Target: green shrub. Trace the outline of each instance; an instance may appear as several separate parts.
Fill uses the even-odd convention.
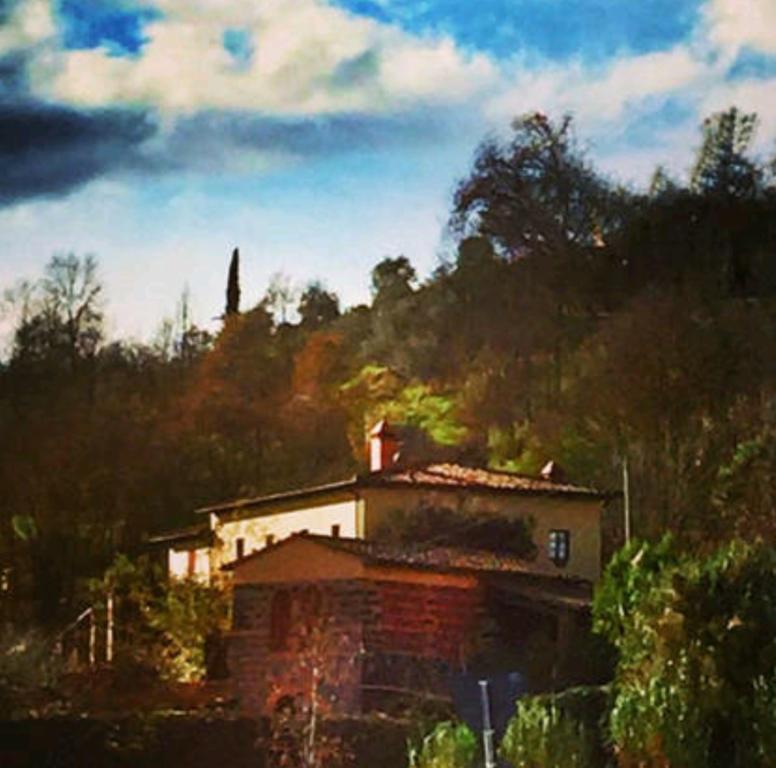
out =
[[[561,694],[528,697],[518,702],[516,714],[510,721],[500,747],[500,755],[516,768],[601,768],[608,764],[600,725],[605,713],[608,695],[605,688],[584,687],[570,690]]]
[[[424,737],[420,745],[409,745],[409,768],[475,768],[477,758],[479,753],[477,739],[474,733],[464,724],[447,721],[437,725],[433,731]]]
[[[35,706],[34,701],[39,698],[40,692],[55,685],[60,672],[60,658],[53,653],[53,645],[51,639],[36,631],[15,631],[9,628],[0,633],[0,718],[9,718],[28,713]]]
[[[704,559],[673,554],[661,545],[635,543],[612,561],[595,602],[596,624],[611,639],[619,653],[609,729],[622,765],[686,768],[764,768],[773,766],[776,726],[776,678],[776,550],[763,545],[734,541]]]

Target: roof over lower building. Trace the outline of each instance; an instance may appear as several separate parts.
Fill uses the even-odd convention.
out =
[[[234,500],[197,509],[197,513],[216,513],[229,512],[247,508],[256,509],[280,503],[326,495],[339,492],[355,492],[369,488],[408,488],[434,490],[466,490],[475,492],[509,494],[529,496],[549,496],[596,500],[606,500],[616,494],[602,492],[596,489],[541,477],[536,477],[500,470],[473,467],[451,462],[442,462],[406,467],[393,467],[387,470],[358,475],[336,482],[254,497]]]
[[[490,551],[455,547],[408,547],[370,540],[343,538],[300,533],[223,566],[223,570],[237,571],[263,558],[271,558],[273,553],[302,544],[313,543],[335,553],[342,553],[356,558],[368,566],[380,566],[433,573],[473,575],[484,579],[502,592],[525,600],[578,610],[589,608],[592,595],[592,584],[582,579],[560,575],[550,575],[533,571],[529,562],[513,555],[496,553]],[[290,583],[308,578],[307,573],[289,573],[287,577],[272,580]]]

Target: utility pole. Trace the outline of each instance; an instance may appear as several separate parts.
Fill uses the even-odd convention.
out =
[[[485,763],[485,768],[496,768],[494,749],[494,732],[492,728],[491,717],[490,704],[487,680],[479,680],[481,696],[482,719],[483,725],[483,743]]]

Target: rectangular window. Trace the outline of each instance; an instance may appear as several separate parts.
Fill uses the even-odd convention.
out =
[[[556,565],[560,567],[567,565],[570,555],[570,530],[551,530],[549,534],[548,553],[550,560]]]
[[[275,541],[275,536],[271,534],[269,534],[265,536],[265,547],[269,547],[273,545]]]
[[[331,536],[334,538],[339,538],[341,529],[340,530],[340,525],[336,524],[335,524],[331,526]]]
[[[237,559],[242,559],[244,555],[245,547],[245,538],[237,538],[235,543],[236,545],[236,555]]]
[[[196,563],[197,555],[196,550],[188,550],[187,573],[189,577],[195,576],[196,571]]]

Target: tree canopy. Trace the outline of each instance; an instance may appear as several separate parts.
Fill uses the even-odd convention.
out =
[[[620,487],[622,461],[629,460],[634,533],[649,539],[670,528],[689,551],[701,551],[735,536],[774,538],[776,467],[776,192],[771,159],[755,154],[756,117],[733,109],[710,117],[701,127],[698,153],[687,159],[687,181],[658,170],[649,190],[624,189],[595,168],[575,136],[573,120],[533,114],[516,119],[507,139],[486,139],[455,191],[447,234],[450,247],[433,274],[421,278],[407,255],[389,255],[374,267],[369,305],[345,308],[323,282],[312,280],[301,292],[282,274],[273,275],[258,306],[239,308],[236,251],[229,272],[226,318],[215,334],[192,325],[186,294],[152,343],[109,339],[104,320],[104,288],[94,256],[56,255],[40,276],[10,292],[16,319],[9,356],[0,366],[0,566],[14,577],[0,597],[0,611],[56,623],[70,616],[84,598],[83,579],[101,573],[117,551],[140,551],[149,534],[189,522],[193,508],[233,497],[337,479],[364,467],[366,429],[385,415],[416,430],[420,452],[533,473],[551,458],[563,466],[572,480],[609,489]],[[617,540],[615,518],[606,539]]]

